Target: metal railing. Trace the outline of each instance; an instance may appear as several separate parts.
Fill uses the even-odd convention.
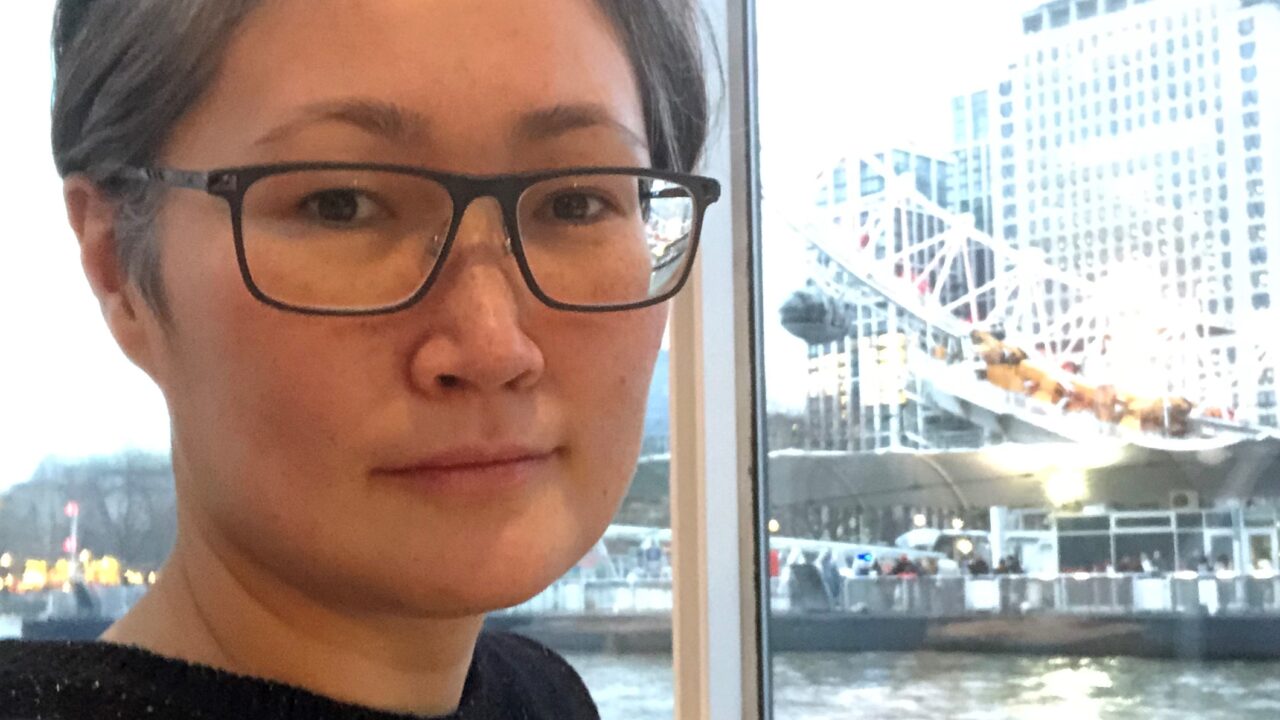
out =
[[[644,579],[640,580],[561,580],[528,601],[501,612],[508,614],[574,615],[583,614],[606,615],[626,615],[660,613],[670,613],[672,606],[672,582],[668,579]]]
[[[1075,573],[1058,575],[938,576],[875,576],[840,579],[833,594],[824,586],[771,579],[771,604],[774,612],[791,613],[814,611],[897,614],[936,617],[973,614],[1040,613],[1131,615],[1147,613],[1280,614],[1280,576],[1271,574],[1241,575],[1230,573],[1209,574],[1181,573],[1160,575]],[[562,580],[529,601],[501,612],[512,614],[615,615],[666,613],[672,608],[672,582],[668,579],[638,580]]]
[[[1280,574],[1196,574],[1191,572],[1159,575],[1137,574],[1095,574],[963,576],[958,575],[841,577],[832,587],[820,582],[796,582],[803,575],[795,573],[790,580],[771,578],[771,606],[775,613],[821,612],[882,613],[935,617],[975,614],[1042,613],[1131,615],[1145,613],[1280,614]],[[562,579],[526,602],[499,612],[506,614],[568,615],[638,615],[670,613],[673,601],[672,580],[665,578],[604,580]],[[76,616],[73,599],[68,593],[53,592],[9,597],[0,601],[0,616],[30,618]],[[100,614],[118,618],[144,592],[145,588],[97,588]]]
[[[1077,614],[1208,613],[1280,613],[1280,577],[1273,575],[1240,575],[1234,574],[1202,575],[1186,573],[1164,575],[1081,573],[1043,576],[1009,575],[985,577],[873,577],[844,579],[839,597],[832,598],[832,609],[854,612],[884,612],[930,616],[984,613],[1017,613],[1040,612]]]

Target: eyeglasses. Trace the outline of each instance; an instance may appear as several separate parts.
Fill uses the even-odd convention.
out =
[[[492,197],[499,202],[512,254],[531,293],[548,306],[567,311],[602,312],[636,309],[663,302],[678,293],[690,274],[706,209],[720,198],[720,183],[708,177],[648,169],[595,167],[479,177],[441,172],[411,166],[326,162],[268,165],[195,172],[163,168],[124,168],[116,177],[203,191],[228,201],[240,274],[250,292],[260,301],[283,310],[320,315],[368,315],[390,313],[407,308],[427,295],[451,250],[467,207],[477,198]]]

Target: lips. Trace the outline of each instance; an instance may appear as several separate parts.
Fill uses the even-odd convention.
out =
[[[556,450],[515,446],[462,448],[436,453],[405,463],[399,463],[376,469],[374,476],[411,485],[435,495],[448,494],[481,495],[527,487],[546,470],[557,454]]]
[[[552,450],[510,446],[508,447],[487,447],[463,448],[437,453],[402,464],[379,468],[380,472],[391,474],[422,472],[441,472],[482,469],[549,459],[556,452]]]

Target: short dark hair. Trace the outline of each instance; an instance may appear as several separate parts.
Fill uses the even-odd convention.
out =
[[[53,36],[55,79],[52,125],[53,156],[62,177],[82,172],[114,197],[119,209],[116,228],[121,262],[153,308],[167,316],[159,269],[159,250],[152,231],[160,195],[155,189],[112,183],[113,174],[118,167],[154,165],[176,124],[206,91],[216,75],[226,46],[244,19],[265,0],[57,0]],[[594,0],[618,33],[637,77],[654,168],[690,172],[697,164],[705,147],[710,115],[697,0]]]

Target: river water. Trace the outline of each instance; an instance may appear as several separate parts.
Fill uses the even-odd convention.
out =
[[[852,718],[882,720],[1094,720],[1195,720],[1280,719],[1280,663],[1196,663],[1128,658],[1060,658],[939,653],[875,653],[853,654],[779,654],[774,665],[775,720],[831,720]],[[670,656],[570,655],[570,660],[583,676],[600,706],[603,720],[669,720],[672,716],[672,669]]]

